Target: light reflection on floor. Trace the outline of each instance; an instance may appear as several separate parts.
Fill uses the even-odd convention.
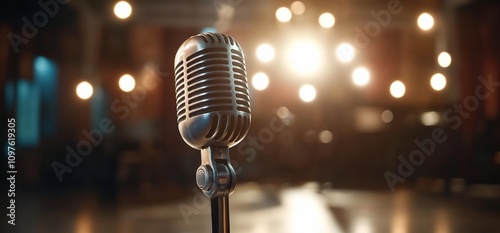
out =
[[[92,217],[90,213],[86,211],[84,211],[77,217],[75,227],[75,233],[91,233],[93,232],[92,227],[93,229],[92,222]]]
[[[434,233],[451,233],[450,226],[449,215],[447,210],[443,208],[439,208],[436,210],[435,217],[436,221]]]
[[[341,232],[326,204],[323,197],[311,190],[298,188],[284,191],[282,195],[283,205],[283,210],[286,216],[283,220],[284,223],[288,223],[285,232],[296,233],[312,232],[321,233]]]
[[[371,221],[367,218],[359,218],[354,221],[353,233],[373,233],[373,226],[371,225]]]
[[[407,191],[400,191],[402,192],[397,192],[395,193],[392,220],[391,232],[394,233],[406,233],[408,232],[409,210],[408,203],[409,205],[409,192]]]
[[[265,185],[249,183],[238,185],[230,200],[231,224],[231,231],[235,233],[408,233],[441,233],[500,232],[500,225],[496,223],[500,217],[500,202],[496,200],[479,200],[459,197],[453,198],[435,194],[431,195],[399,190],[394,193],[380,192],[324,189],[320,191],[317,183],[309,183],[301,186]],[[187,216],[188,222],[179,209],[180,204],[193,205],[193,196],[167,204],[129,205],[125,203],[115,208],[107,209],[101,205],[97,199],[84,195],[73,197],[67,200],[60,199],[50,202],[34,198],[22,200],[25,205],[33,204],[41,206],[40,212],[32,211],[26,219],[18,219],[26,226],[18,229],[36,229],[36,231],[20,230],[21,233],[41,232],[56,233],[205,233],[210,233],[210,211],[207,205],[198,204],[199,209]],[[29,219],[36,220],[31,223]]]

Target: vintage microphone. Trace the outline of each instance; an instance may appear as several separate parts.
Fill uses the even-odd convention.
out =
[[[250,126],[251,117],[249,93],[243,52],[238,42],[231,37],[220,33],[206,33],[190,37],[178,49],[174,62],[177,120],[180,133],[185,142],[192,147],[201,151],[201,164],[196,173],[196,183],[206,196],[211,198],[212,224],[212,233],[230,233],[229,214],[229,201],[228,197],[234,189],[236,181],[236,175],[231,163],[229,155],[229,148],[240,142],[246,135]]]

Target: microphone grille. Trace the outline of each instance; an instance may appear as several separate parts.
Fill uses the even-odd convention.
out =
[[[177,106],[177,119],[178,123],[192,117],[212,112],[237,110],[250,114],[250,103],[244,58],[241,48],[237,41],[231,37],[223,34],[215,33],[206,33],[194,36],[202,39],[204,43],[212,45],[220,45],[203,48],[189,55],[185,59],[179,60],[174,69]]]
[[[183,61],[180,61],[176,66],[174,69],[175,78],[176,98],[177,115],[177,119],[178,123],[185,120],[186,118],[186,104],[184,92],[183,69]]]
[[[230,146],[240,141],[246,134],[250,126],[250,102],[244,55],[238,42],[229,36],[217,33],[207,33],[194,36],[184,42],[177,54],[174,68],[175,78],[175,87],[177,111],[177,119],[184,139],[195,148],[204,146],[210,143],[216,143]]]

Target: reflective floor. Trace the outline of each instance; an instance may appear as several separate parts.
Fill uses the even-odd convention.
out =
[[[231,213],[231,231],[235,233],[332,233],[336,232],[369,233],[446,233],[459,232],[487,233],[500,232],[500,197],[493,195],[481,197],[469,195],[465,193],[449,195],[425,193],[401,190],[393,193],[385,192],[339,190],[328,188],[321,188],[316,182],[295,186],[247,183],[237,185],[236,191],[231,197],[230,209]],[[165,204],[129,204],[107,205],[91,194],[64,194],[60,196],[38,197],[25,195],[19,200],[17,232],[70,233],[163,233],[167,232],[178,233],[210,233],[210,217],[209,202],[200,193],[193,191],[191,196]]]

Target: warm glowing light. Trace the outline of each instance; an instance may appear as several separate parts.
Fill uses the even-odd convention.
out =
[[[297,74],[302,75],[310,75],[315,73],[319,70],[322,61],[321,56],[321,50],[316,44],[311,41],[298,41],[293,43],[288,51],[287,60],[292,70],[294,70]]]
[[[259,72],[255,74],[254,75],[252,78],[252,84],[255,89],[260,91],[264,90],[268,87],[269,83],[269,80],[268,75],[262,72]]]
[[[386,123],[390,123],[393,119],[393,115],[392,111],[388,110],[386,110],[382,113],[381,117],[383,122]]]
[[[306,8],[305,7],[304,3],[303,3],[300,1],[296,1],[291,4],[291,10],[294,14],[299,15],[300,15],[304,13]]]
[[[403,97],[406,91],[406,89],[404,83],[400,81],[395,81],[391,84],[390,89],[390,91],[391,95],[395,98],[399,98]]]
[[[356,107],[354,110],[353,121],[354,119],[354,125],[356,129],[360,132],[375,132],[382,128],[384,126],[381,121],[380,118],[380,109],[373,107]]]
[[[119,80],[119,86],[121,90],[125,92],[129,92],[133,90],[134,89],[136,84],[135,80],[132,76],[128,74],[124,74]]]
[[[74,225],[75,226],[75,230],[72,232],[79,233],[88,233],[93,232],[93,219],[91,213],[90,215],[90,211],[84,210],[85,211],[81,213],[76,217],[76,221]]]
[[[284,119],[288,118],[290,116],[290,112],[287,107],[281,106],[283,107],[279,107],[277,111],[277,114],[279,118]]]
[[[338,59],[342,62],[349,62],[353,60],[355,54],[355,50],[353,46],[351,44],[345,43],[343,43],[339,45],[336,50],[336,55]]]
[[[427,13],[422,13],[418,18],[417,22],[419,27],[423,30],[426,31],[432,28],[434,24],[434,20],[432,16],[433,15],[431,15]]]
[[[369,220],[370,219],[362,218],[358,218],[354,223],[353,229],[353,233],[373,233],[373,227]]]
[[[437,91],[443,90],[445,87],[447,82],[445,76],[440,73],[435,73],[431,78],[430,83],[432,88]]]
[[[283,123],[284,124],[288,126],[292,124],[295,117],[293,113],[291,113],[289,109],[287,107],[283,106],[282,106],[278,108],[276,112],[277,115]],[[289,140],[284,139],[287,141]]]
[[[440,118],[438,113],[434,111],[429,111],[431,112],[425,112],[421,115],[420,119],[423,125],[424,124],[426,126],[431,126],[435,125],[439,123]]]
[[[132,8],[130,4],[126,1],[121,1],[117,3],[116,3],[114,7],[114,12],[116,16],[117,17],[121,19],[125,19],[129,17],[130,16],[132,12]]]
[[[301,86],[299,90],[299,96],[302,101],[307,102],[311,102],[315,99],[316,95],[316,90],[313,85],[308,84],[304,84],[306,85]]]
[[[79,98],[84,99],[89,99],[93,94],[93,88],[91,84],[85,81],[84,81],[80,83],[79,83],[76,88],[76,93]]]
[[[442,67],[446,68],[447,67],[450,65],[452,60],[450,54],[446,52],[441,52],[438,57],[438,64]]]
[[[352,79],[355,85],[360,86],[364,86],[369,82],[370,78],[370,74],[368,70],[364,67],[359,67],[355,69],[352,74]]]
[[[411,209],[410,204],[410,191],[399,191],[394,193],[392,212],[392,216],[390,220],[391,224],[391,228],[390,233],[408,233],[410,228],[409,226],[411,218],[410,217],[410,213]]]
[[[452,230],[450,219],[450,214],[447,209],[443,208],[438,208],[435,213],[435,217],[434,218],[435,220],[434,231],[432,232],[437,233],[448,233],[452,232],[451,228]]]
[[[333,15],[330,13],[324,13],[320,15],[319,19],[319,23],[321,27],[325,28],[329,28],[333,27],[335,23],[335,19]]]
[[[333,138],[333,134],[329,131],[328,130],[324,130],[319,133],[318,138],[320,142],[326,144],[331,142]]]
[[[290,10],[286,7],[281,7],[277,9],[276,13],[276,17],[278,21],[283,22],[289,22],[291,20],[292,16],[292,14]]]
[[[257,47],[256,54],[258,59],[263,62],[267,62],[271,61],[274,57],[275,53],[274,49],[271,45],[267,44],[262,44]]]

